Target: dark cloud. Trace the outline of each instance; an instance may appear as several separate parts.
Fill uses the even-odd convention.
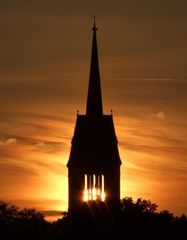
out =
[[[142,111],[146,110],[146,109],[152,113],[162,111],[167,115],[167,111],[174,111],[172,112],[178,111],[182,108],[187,104],[187,81],[178,79],[169,80],[161,79],[159,80],[155,79],[145,80],[141,79],[125,80],[119,80],[115,79],[110,82],[110,84],[106,84],[106,88],[105,90],[108,97],[112,101],[118,101],[118,105],[124,106],[124,110],[126,108],[133,107],[132,111],[136,112],[134,108],[138,107]],[[181,113],[186,114],[185,111]]]

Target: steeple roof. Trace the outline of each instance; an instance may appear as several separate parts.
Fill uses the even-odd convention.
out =
[[[97,43],[97,39],[96,34],[97,28],[95,22],[95,18],[92,30],[93,32],[92,48],[91,59],[90,72],[89,83],[87,99],[86,114],[88,116],[102,116],[103,114],[102,100],[101,87],[100,80],[99,63],[98,56]]]

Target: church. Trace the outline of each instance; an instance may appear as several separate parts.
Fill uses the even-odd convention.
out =
[[[112,209],[120,207],[120,170],[121,162],[118,147],[118,141],[115,132],[112,112],[109,116],[103,113],[102,96],[100,78],[99,62],[97,44],[97,27],[94,19],[93,29],[92,27],[93,34],[91,58],[89,82],[88,88],[86,110],[86,114],[82,115],[78,113],[73,137],[71,143],[71,147],[69,159],[67,164],[68,172],[68,212],[75,212],[79,210],[83,204],[106,204],[107,207]]]

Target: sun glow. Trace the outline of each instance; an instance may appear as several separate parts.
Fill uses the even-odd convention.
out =
[[[104,175],[89,175],[85,174],[84,179],[84,202],[93,201],[105,201],[104,183]]]

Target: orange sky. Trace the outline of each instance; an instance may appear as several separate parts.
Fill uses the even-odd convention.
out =
[[[130,196],[134,198],[143,197],[157,203],[160,209],[168,209],[176,214],[187,213],[187,114],[186,110],[187,102],[187,45],[187,35],[186,30],[187,16],[185,12],[187,5],[186,1],[181,0],[177,1],[140,1],[111,1],[105,6],[104,1],[94,1],[94,4],[87,1],[74,2],[70,1],[45,1],[40,0],[27,3],[23,1],[9,1],[1,0],[0,71],[0,200],[10,201],[22,206],[28,206],[48,210],[67,210],[67,171],[66,166],[70,149],[71,138],[73,134],[77,109],[84,115],[88,82],[92,34],[91,30],[93,13],[99,16],[97,20],[101,78],[103,96],[104,112],[108,115],[113,108],[116,132],[119,142],[119,148],[122,161],[121,176],[121,197]]]

